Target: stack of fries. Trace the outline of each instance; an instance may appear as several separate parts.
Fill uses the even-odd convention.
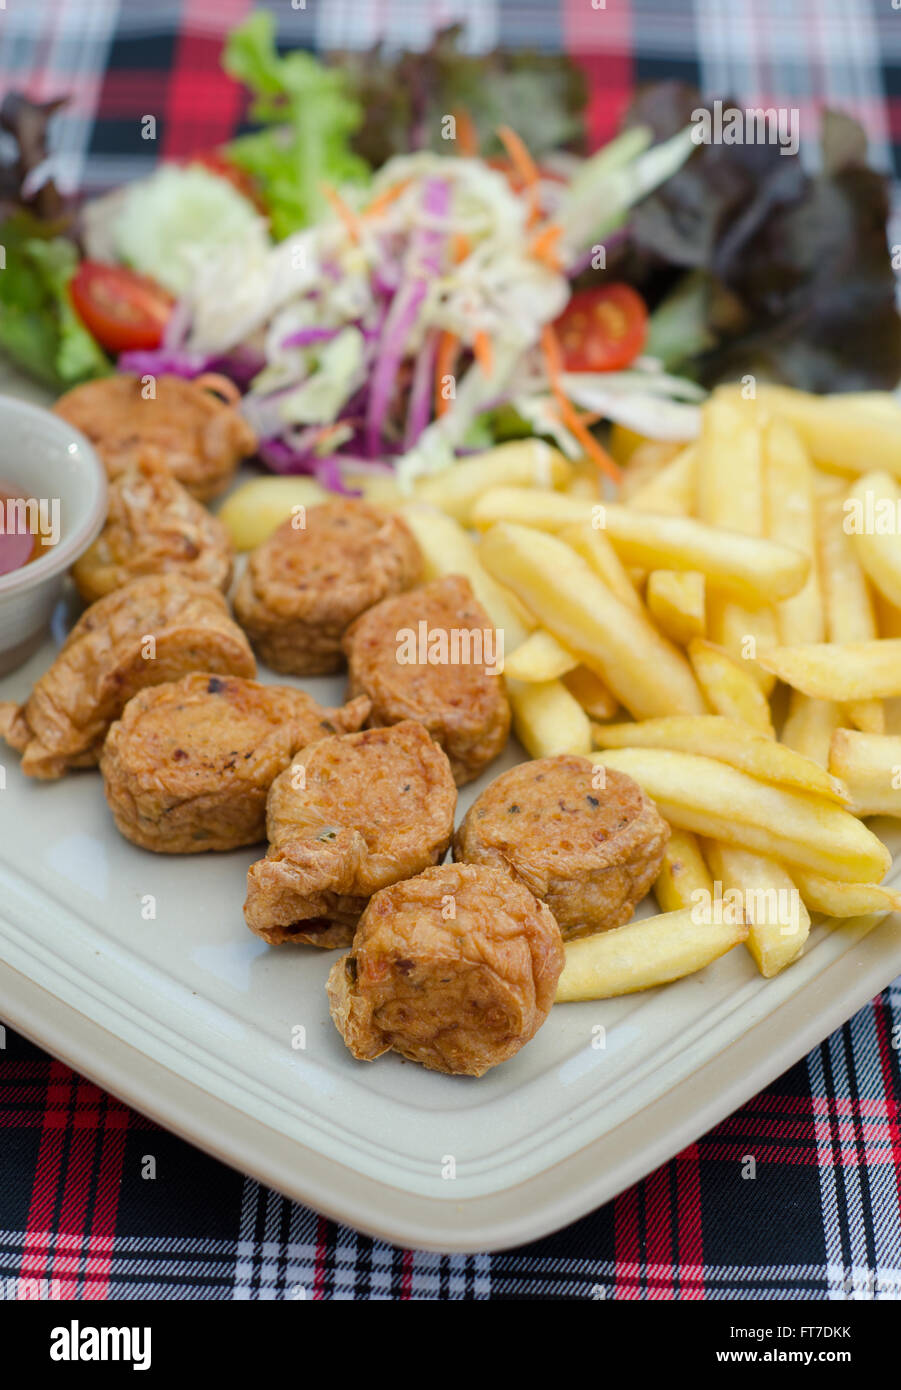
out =
[[[507,676],[517,735],[532,757],[571,751],[632,776],[654,800],[675,831],[655,891],[662,914],[569,944],[559,1000],[609,997],[672,980],[700,968],[744,940],[762,974],[771,978],[799,956],[810,928],[810,911],[836,919],[901,910],[901,895],[880,885],[892,862],[889,851],[863,819],[874,814],[901,817],[901,737],[892,735],[886,702],[901,695],[901,406],[889,395],[817,397],[779,387],[759,386],[753,396],[738,386],[718,389],[703,408],[701,437],[688,447],[650,445],[633,455],[617,501],[605,501],[586,472],[537,440],[507,444],[431,478],[400,508],[422,544],[429,576],[463,572],[505,638]],[[703,903],[737,904],[732,912],[703,912]]]

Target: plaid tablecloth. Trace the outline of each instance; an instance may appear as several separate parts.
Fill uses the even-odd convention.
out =
[[[393,1248],[335,1224],[207,1158],[9,1032],[0,1030],[0,1298],[26,1294],[42,1279],[64,1298],[269,1299],[297,1298],[480,1299],[490,1298],[825,1299],[901,1298],[901,981],[896,983],[780,1080],[641,1184],[565,1231],[510,1253],[446,1256]],[[853,111],[869,131],[873,162],[901,174],[901,9],[893,0],[488,0],[271,0],[283,41],[326,48],[365,46],[381,36],[416,47],[440,24],[463,19],[472,45],[563,47],[576,54],[591,79],[590,132],[595,143],[612,134],[637,82],[674,75],[750,104],[792,104],[812,118],[824,101]],[[225,140],[243,118],[241,95],[217,66],[223,31],[251,8],[249,0],[0,0],[0,91],[13,84],[43,99],[66,92],[74,98],[62,130],[61,179],[65,187],[105,188],[142,172],[161,157],[187,154]],[[156,115],[158,140],[141,140],[141,117]],[[147,1155],[156,1158],[156,1180],[143,1178]],[[749,1156],[757,1161],[754,1181],[745,1177]]]

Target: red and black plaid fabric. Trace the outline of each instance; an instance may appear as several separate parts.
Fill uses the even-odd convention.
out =
[[[594,1299],[899,1299],[901,1290],[901,981],[895,984],[776,1083],[641,1184],[564,1231],[513,1252],[454,1257],[396,1249],[328,1221],[209,1159],[12,1034],[0,1030],[0,1297],[216,1299],[369,1298],[398,1299],[581,1298]],[[611,135],[637,83],[673,75],[746,103],[798,105],[804,130],[812,132],[823,103],[845,107],[865,123],[875,164],[901,176],[901,12],[891,0],[605,0],[308,0],[305,5],[273,1],[281,42],[322,48],[366,46],[380,37],[416,47],[441,24],[462,19],[473,47],[505,45],[569,50],[591,78],[589,125],[594,144]],[[142,173],[161,158],[188,154],[226,140],[243,120],[242,94],[218,69],[222,34],[252,7],[248,0],[8,0],[0,9],[0,92],[13,85],[43,98],[69,92],[73,100],[61,128],[60,183],[99,191]],[[156,117],[156,140],[141,138],[146,115]]]

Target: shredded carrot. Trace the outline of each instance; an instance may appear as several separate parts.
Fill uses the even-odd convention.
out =
[[[459,348],[459,341],[456,335],[446,329],[440,336],[436,355],[434,389],[434,409],[436,417],[440,418],[449,407],[450,402],[444,395],[444,377],[452,375]]]
[[[359,243],[362,239],[362,224],[357,214],[331,185],[324,183],[320,187],[323,194],[345,226],[354,243]]]
[[[557,249],[557,244],[563,232],[563,228],[560,224],[549,223],[534,237],[529,247],[529,254],[546,265],[553,270],[559,270],[561,264]]]
[[[406,189],[411,184],[411,179],[403,179],[384,190],[367,206],[362,215],[366,219],[377,216],[395,201]]]
[[[452,112],[456,126],[456,136],[460,154],[465,157],[476,157],[479,152],[479,141],[477,128],[469,112],[464,107],[456,107]]]
[[[622,474],[615,462],[590,432],[584,420],[566,396],[560,381],[563,368],[562,356],[557,338],[552,326],[548,324],[542,329],[541,342],[547,373],[562,421],[583,447],[586,455],[591,458],[604,473],[617,483],[621,481]]]
[[[465,233],[458,232],[453,235],[451,246],[452,252],[452,257],[454,264],[459,264],[468,257],[472,249],[472,245],[470,239]]]
[[[491,339],[486,331],[481,330],[476,333],[473,343],[473,349],[476,360],[486,378],[491,378],[493,372],[494,358],[493,345]]]
[[[534,223],[540,215],[538,199],[540,175],[539,170],[532,156],[520,136],[508,126],[504,125],[497,128],[497,134],[505,148],[513,166],[529,191],[530,203],[530,224]]]

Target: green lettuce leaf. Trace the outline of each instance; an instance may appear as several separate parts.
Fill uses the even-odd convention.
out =
[[[275,46],[273,16],[260,10],[230,32],[223,55],[224,70],[248,87],[254,97],[248,114],[252,122],[264,128],[234,140],[227,148],[228,158],[257,179],[269,213],[273,235],[280,240],[314,221],[326,207],[321,185],[367,181],[369,166],[351,149],[351,138],[363,119],[362,107],[350,94],[348,79],[341,70],[325,66],[309,53],[298,48],[280,56]]]
[[[18,365],[50,386],[60,389],[112,371],[108,358],[75,313],[69,294],[69,284],[78,264],[78,252],[73,242],[64,237],[46,238],[36,234],[36,224],[25,214],[8,219],[0,229],[0,243],[5,249],[6,266],[0,273],[0,346]]]

